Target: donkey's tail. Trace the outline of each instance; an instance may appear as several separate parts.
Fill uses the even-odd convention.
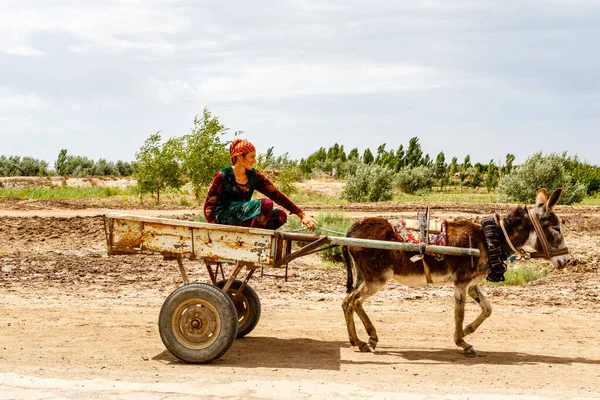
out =
[[[341,251],[347,271],[347,281],[346,285],[347,289],[347,293],[349,293],[353,288],[353,274],[352,261],[349,254],[348,247],[346,246],[342,246]]]

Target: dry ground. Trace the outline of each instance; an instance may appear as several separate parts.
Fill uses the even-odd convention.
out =
[[[106,256],[102,214],[107,210],[86,208],[84,202],[73,202],[7,201],[0,211],[0,399],[19,398],[207,398],[282,399],[361,398],[471,399],[600,398],[600,207],[561,207],[558,211],[564,219],[568,245],[576,262],[572,266],[524,287],[485,287],[495,312],[469,340],[483,356],[468,360],[453,344],[452,292],[450,287],[407,288],[392,284],[365,305],[379,331],[380,346],[375,354],[359,353],[350,348],[340,304],[344,296],[345,270],[322,263],[316,255],[293,262],[289,282],[270,277],[256,277],[250,282],[262,299],[263,315],[256,329],[247,337],[237,341],[225,355],[210,365],[185,365],[166,352],[157,330],[158,311],[165,297],[182,282],[175,263],[147,256]],[[340,205],[339,210],[355,217],[363,215],[412,215],[423,204]],[[434,215],[475,219],[504,209],[499,205],[433,204]],[[195,209],[171,210],[129,210],[129,212],[192,219]],[[194,280],[207,281],[207,275],[198,263],[186,263]],[[468,320],[477,314],[477,306],[469,303]]]

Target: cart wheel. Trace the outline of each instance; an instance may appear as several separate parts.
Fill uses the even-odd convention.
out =
[[[226,294],[214,286],[203,283],[192,283],[179,287],[166,298],[162,306],[159,317],[159,330],[162,341],[168,350],[176,357],[183,361],[190,363],[209,363],[223,355],[229,348],[235,339],[237,332],[237,323],[234,303]]]
[[[259,297],[252,287],[247,284],[245,286],[241,293],[237,290],[242,286],[242,281],[235,279],[226,294],[233,300],[237,314],[238,322],[238,329],[237,338],[242,338],[251,332],[256,326],[259,321],[261,313],[261,306]],[[222,289],[227,281],[223,280],[218,282],[217,281],[217,286]]]

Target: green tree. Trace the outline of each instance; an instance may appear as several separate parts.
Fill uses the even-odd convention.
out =
[[[160,195],[161,191],[167,188],[180,188],[182,183],[181,176],[181,170],[178,158],[182,151],[180,139],[175,138],[171,138],[162,145],[160,133],[157,132],[149,137],[135,155],[138,168],[136,175],[137,183],[141,195],[148,193],[152,193],[156,195],[156,202],[160,204]]]
[[[447,170],[447,165],[445,161],[445,155],[443,151],[436,156],[436,159],[434,165],[434,176],[438,181],[442,190],[446,182]]]
[[[414,137],[409,140],[409,144],[406,153],[406,166],[409,168],[413,168],[422,165],[423,152],[420,145],[418,137]]]
[[[486,174],[485,183],[488,193],[497,187],[498,183],[499,175],[499,171],[493,159],[488,162]]]
[[[404,147],[401,143],[395,153],[396,162],[396,166],[395,171],[397,172],[405,168],[406,164]]]
[[[513,164],[515,159],[515,155],[508,153],[506,156],[504,169],[503,173],[505,174],[509,174],[512,172],[513,168]]]
[[[183,161],[181,167],[188,180],[190,181],[196,199],[200,202],[201,200],[200,196],[202,187],[209,184],[212,180],[216,172],[230,164],[229,150],[228,149],[229,142],[224,140],[223,137],[228,131],[216,116],[212,116],[208,108],[204,108],[202,116],[197,115],[194,119],[194,125],[190,134],[182,136],[183,144],[181,157]]]
[[[419,190],[431,189],[435,182],[434,170],[430,168],[422,166],[412,168],[403,170],[399,172],[396,181],[396,183],[403,192],[409,194],[413,194]]]
[[[67,175],[67,149],[61,149],[58,155],[57,159],[54,164],[55,170],[58,175],[63,176]]]
[[[341,194],[342,198],[352,202],[362,202],[369,201],[371,202],[391,200],[393,195],[392,188],[393,173],[386,168],[373,164],[360,164],[357,168],[355,174],[347,178]]]
[[[360,158],[358,148],[353,148],[348,154],[347,159],[350,160],[359,160]]]
[[[502,201],[525,202],[529,202],[535,198],[537,191],[541,188],[546,188],[550,193],[558,188],[564,188],[561,199],[562,204],[572,204],[580,201],[586,196],[586,186],[576,181],[569,173],[566,167],[567,161],[563,156],[553,153],[544,156],[540,151],[531,156],[521,165],[515,168],[511,174],[502,177],[498,186],[499,199]]]
[[[466,170],[472,167],[470,155],[466,155],[462,164],[463,170]]]
[[[364,150],[363,157],[363,163],[365,164],[369,164],[373,163],[374,159],[374,157],[370,149],[368,148]]]

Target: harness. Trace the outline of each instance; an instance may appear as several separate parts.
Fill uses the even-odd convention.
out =
[[[523,249],[517,249],[513,244],[506,230],[503,219],[499,219],[499,228],[495,218],[486,218],[481,221],[486,241],[489,263],[491,270],[486,279],[492,282],[499,282],[505,280],[504,275],[507,269],[506,267],[507,257],[501,246],[502,235],[510,248],[516,255],[518,259],[543,258],[548,259],[558,256],[568,254],[568,248],[564,248],[552,251],[538,218],[534,210],[530,208],[526,208],[534,229],[542,247],[543,251],[528,252]]]
[[[496,223],[495,218],[484,218],[481,222],[486,242],[489,263],[491,270],[486,279],[492,282],[500,282],[505,280],[504,274],[507,270],[506,263],[507,257],[501,246],[502,239],[504,228],[502,221],[501,220],[502,231]]]
[[[522,249],[521,250],[517,250],[512,243],[505,229],[504,222],[500,219],[500,225],[507,242],[512,250],[522,259],[539,258],[544,258],[549,259],[556,256],[565,255],[569,252],[567,247],[552,251],[551,252],[549,244],[534,210],[528,208],[527,211],[538,238],[542,246],[543,252],[528,252]]]

